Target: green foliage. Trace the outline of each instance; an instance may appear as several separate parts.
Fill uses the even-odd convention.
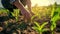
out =
[[[4,14],[2,13],[8,14],[10,12],[6,9],[0,9],[0,14]]]
[[[14,13],[13,11],[12,14],[16,19],[16,21],[18,21],[19,13],[19,9],[14,9]]]
[[[32,28],[38,32],[40,33],[38,34],[42,34],[41,33],[48,30],[47,28],[44,28],[46,24],[47,26],[48,22],[44,22],[43,24],[39,24],[38,22],[34,21],[34,19],[38,20],[39,18],[40,20],[42,15],[43,17],[46,16],[46,15],[51,13],[52,14],[48,16],[51,16],[51,21],[50,19],[51,24],[50,29],[52,33],[53,34],[55,33],[53,33],[56,27],[56,21],[60,19],[60,6],[59,8],[57,4],[54,4],[54,5],[46,7],[37,7],[39,6],[32,7],[32,11],[35,11],[32,13],[36,14],[32,16],[31,20],[34,22],[35,26]],[[18,21],[19,13],[19,9],[14,9],[14,12],[11,12],[14,17],[15,17],[16,21]],[[13,30],[15,26],[17,26],[16,28],[18,28],[22,30],[23,29],[28,28],[25,26],[28,26],[24,24],[26,23],[21,23],[23,24],[16,25],[14,24],[15,25],[13,28]],[[0,9],[0,14],[4,14],[2,13],[6,14],[4,13],[8,14],[10,12],[6,9]],[[14,25],[12,24],[13,23],[9,24],[8,25],[8,21],[5,22],[6,26],[5,24],[6,28]]]
[[[41,14],[35,14],[37,15],[33,15],[31,18],[31,20],[37,19],[35,20],[37,20],[41,18],[40,15]]]
[[[50,28],[52,32],[52,34],[55,34],[53,33],[55,28],[56,28],[56,21],[60,19],[60,14],[59,16],[60,12],[60,9],[59,11],[60,8],[59,8],[55,5],[53,5],[53,9],[51,15],[51,21],[50,19],[51,23],[51,27]]]
[[[53,17],[55,10],[55,3],[52,7],[51,17]]]
[[[55,12],[53,18],[51,18],[51,28],[50,26],[51,30],[51,32],[52,30],[53,32],[56,27],[56,21],[60,19],[59,13],[57,11],[57,15]]]
[[[39,34],[42,32],[49,30],[43,27],[48,24],[48,22],[44,22],[41,26],[38,22],[34,22],[35,25],[37,25],[32,28],[39,32]]]

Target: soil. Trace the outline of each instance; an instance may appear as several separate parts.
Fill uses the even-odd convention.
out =
[[[34,25],[34,23],[28,23],[30,22],[25,23],[23,17],[24,16],[19,16],[19,18],[17,22],[16,23],[16,19],[13,17],[9,17],[9,16],[5,14],[1,14],[0,17],[0,34],[37,34],[39,33],[32,28]],[[60,34],[60,20],[57,21],[57,26],[54,32],[56,34]],[[43,32],[43,34],[51,34],[51,33],[50,29],[49,31]],[[45,27],[48,28],[49,28],[50,24],[50,23]],[[44,21],[48,21],[48,23],[50,19],[48,20],[42,20],[42,23]]]

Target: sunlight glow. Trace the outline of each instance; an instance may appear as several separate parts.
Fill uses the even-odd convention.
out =
[[[31,0],[32,6],[36,5],[37,4],[39,6],[47,6],[51,4],[54,4],[55,1],[53,0]]]

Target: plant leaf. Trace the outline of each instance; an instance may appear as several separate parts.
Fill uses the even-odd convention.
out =
[[[40,28],[35,26],[31,28],[33,28],[33,29],[39,32],[40,30],[38,29]]]
[[[45,28],[42,30],[42,32],[47,31],[49,31],[49,29]]]
[[[44,26],[48,24],[48,22],[44,22],[41,26],[40,29],[43,29]]]
[[[40,28],[40,24],[39,26],[38,22],[34,21],[34,23],[36,26]]]

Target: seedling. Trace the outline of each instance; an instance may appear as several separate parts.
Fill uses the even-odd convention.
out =
[[[44,22],[41,26],[38,22],[34,22],[35,25],[37,25],[32,28],[34,29],[40,34],[42,34],[42,32],[49,30],[43,27],[48,24],[48,22]]]
[[[14,12],[11,14],[14,16],[16,20],[17,21],[18,21],[19,11],[19,9],[14,9]]]
[[[51,16],[52,14],[51,21],[51,27],[50,28],[52,32],[52,34],[54,34],[54,30],[56,27],[56,21],[60,19],[59,13],[60,13],[59,11],[55,10],[55,4],[53,7],[52,13]]]

